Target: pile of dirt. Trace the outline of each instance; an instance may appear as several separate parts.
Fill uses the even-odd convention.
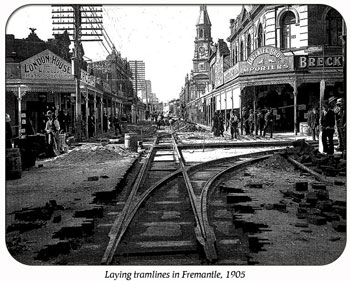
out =
[[[274,155],[263,161],[257,164],[257,167],[264,168],[266,168],[276,170],[288,171],[292,171],[295,169],[294,168],[290,162],[284,157],[278,153],[275,153]]]
[[[186,121],[181,120],[177,120],[173,125],[174,132],[175,131],[182,132],[206,132],[206,129],[203,128],[194,123],[193,123]]]
[[[121,145],[113,144],[101,145],[103,144],[94,144],[88,143],[75,148],[67,153],[64,154],[53,159],[52,163],[58,162],[61,164],[77,164],[84,163],[90,161],[97,162],[103,162],[120,158],[128,157],[134,154],[136,154],[126,149]]]

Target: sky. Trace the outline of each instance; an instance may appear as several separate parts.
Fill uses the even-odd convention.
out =
[[[190,73],[193,65],[192,61],[194,54],[194,43],[196,32],[196,23],[200,12],[199,4],[183,5],[166,5],[103,5],[103,25],[109,37],[123,58],[130,60],[143,60],[146,65],[146,79],[152,81],[152,92],[156,94],[160,101],[166,102],[179,96],[181,89],[185,82],[186,73]],[[27,37],[30,32],[29,28],[36,28],[36,32],[40,39],[46,40],[53,37],[52,32],[51,5],[27,5],[18,9],[9,17],[6,29],[6,34],[12,34],[19,39]],[[208,5],[207,9],[212,25],[212,36],[214,44],[219,39],[226,39],[230,34],[229,23],[231,18],[236,18],[241,10],[241,5]],[[86,57],[95,61],[105,59],[108,53],[100,42],[83,42]]]

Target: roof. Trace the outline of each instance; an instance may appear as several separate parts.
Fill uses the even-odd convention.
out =
[[[197,25],[210,25],[211,27],[211,24],[207,10],[207,9],[206,5],[200,5],[200,14],[198,18]]]

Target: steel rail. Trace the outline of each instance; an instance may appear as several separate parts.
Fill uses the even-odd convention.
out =
[[[189,196],[190,201],[194,215],[196,223],[195,231],[196,237],[198,241],[202,246],[204,250],[205,255],[208,261],[211,263],[217,260],[217,254],[215,246],[215,240],[216,242],[215,234],[212,228],[207,224],[203,221],[203,217],[199,198],[195,195],[194,190],[185,166],[183,157],[178,148],[173,134],[172,133],[173,146],[175,151],[178,156],[178,158],[182,173],[186,186]]]
[[[111,264],[114,254],[122,236],[129,222],[128,218],[130,217],[130,213],[132,213],[132,204],[136,201],[135,198],[136,194],[144,179],[144,176],[154,154],[155,146],[159,140],[159,136],[157,136],[146,158],[145,162],[140,171],[135,181],[122,211],[118,216],[115,221],[108,235],[110,239],[100,264]]]

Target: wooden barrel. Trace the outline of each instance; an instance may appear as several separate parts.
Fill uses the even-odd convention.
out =
[[[21,178],[22,172],[22,165],[20,149],[18,148],[9,148],[7,149],[6,150],[6,179],[14,179]]]

